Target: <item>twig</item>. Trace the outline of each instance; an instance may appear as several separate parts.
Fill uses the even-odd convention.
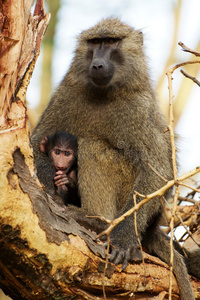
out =
[[[136,235],[140,248],[142,256],[143,265],[144,269],[144,282],[145,280],[145,272],[146,274],[145,269],[145,267],[144,258],[142,246],[138,233],[137,226],[137,211],[135,211],[134,214],[134,222]],[[134,194],[133,197],[134,201],[134,205],[138,204],[136,202],[136,194]]]
[[[191,199],[186,196],[187,197],[182,197],[180,195],[178,200],[182,202],[182,201],[186,201],[193,204],[197,204],[199,202],[197,200]]]
[[[167,232],[168,235],[169,229],[169,223],[170,225],[169,219],[170,219],[168,215],[166,210],[166,205],[167,205],[169,208],[170,210],[170,208],[169,204],[166,200],[164,196],[163,196],[159,198],[161,199],[160,200],[163,210],[164,214],[167,224],[166,229],[163,231]],[[167,204],[165,205],[164,203],[165,202]],[[163,202],[163,199],[165,201]]]
[[[108,236],[107,239],[107,246],[106,257],[106,261],[104,270],[103,279],[103,294],[104,300],[105,300],[107,299],[105,289],[105,281],[106,271],[108,264],[109,255],[110,245],[110,236]]]
[[[200,60],[192,60],[194,61],[189,61],[181,63],[176,65],[172,68],[167,71],[167,73],[172,75],[173,72],[177,69],[183,66],[193,64],[200,63]]]
[[[105,222],[109,224],[111,223],[111,220],[108,219],[103,216],[92,216],[86,215],[87,218],[93,218],[98,219]]]
[[[200,190],[192,187],[186,184],[181,182],[177,182],[178,184],[190,189],[198,193],[200,193]]]
[[[180,42],[177,44],[180,45],[183,49],[183,51],[188,52],[198,57],[200,56],[200,52],[195,51],[187,47],[184,43]]]
[[[182,71],[182,68],[180,72],[186,77],[190,79],[199,86],[200,86],[200,81],[197,80],[197,78],[192,76],[188,74],[183,70]]]
[[[169,300],[173,299],[172,298],[172,292],[173,272],[173,262],[174,258],[173,245],[173,241],[174,231],[173,233],[174,225],[174,220],[177,207],[177,203],[179,195],[179,188],[177,182],[177,176],[176,155],[176,151],[174,134],[173,125],[174,121],[173,108],[173,98],[174,98],[172,86],[172,76],[173,70],[174,68],[167,70],[168,85],[169,93],[169,120],[170,118],[169,127],[172,151],[172,160],[173,172],[175,184],[175,191],[173,207],[172,211],[172,215],[170,223],[171,236],[170,239],[170,277],[169,296]]]
[[[188,192],[187,197],[192,196],[193,198],[196,193],[197,192],[193,191],[189,193]],[[197,189],[200,189],[200,186],[198,186]]]
[[[162,300],[166,299],[166,295],[169,294],[165,291],[161,291],[163,292],[160,292],[158,296],[155,298],[158,300]]]
[[[168,182],[167,181],[162,175],[157,172],[159,171],[155,171],[157,170],[148,162],[150,161],[147,161],[148,166],[152,169],[154,173],[158,175],[158,177],[160,177],[164,182]]]
[[[146,196],[145,197],[141,202],[137,203],[134,207],[130,209],[125,213],[121,216],[111,221],[110,226],[105,230],[98,235],[97,238],[99,238],[104,235],[109,235],[113,229],[115,227],[122,221],[127,217],[137,210],[153,198],[157,196],[161,196],[170,188],[175,184],[175,181],[174,180],[170,180],[161,188],[155,192]],[[197,167],[197,168],[177,178],[177,182],[182,181],[200,172],[200,167]]]
[[[174,139],[174,134],[173,125],[174,121],[173,110],[173,98],[174,98],[172,86],[172,79],[173,81],[172,75],[174,71],[178,68],[189,64],[193,64],[200,63],[200,60],[196,60],[194,61],[190,61],[178,64],[172,68],[168,70],[166,74],[168,79],[169,99],[169,120],[170,118],[169,127],[171,141],[172,153],[172,162],[173,170],[175,185],[175,193],[171,219],[170,224],[171,235],[170,242],[170,279],[169,296],[169,300],[173,299],[172,298],[172,282],[173,262],[174,255],[173,248],[173,238],[174,220],[176,212],[177,207],[177,203],[179,196],[179,184],[177,178],[176,154],[176,149]],[[179,43],[185,50],[186,51],[194,54],[194,51],[186,47],[183,43]],[[200,54],[195,53],[196,56],[200,56]]]
[[[178,213],[177,216],[179,219],[182,226],[183,226],[187,233],[197,246],[200,246],[200,244],[197,243],[193,237],[191,232],[189,231],[187,227],[184,223],[180,215]]]

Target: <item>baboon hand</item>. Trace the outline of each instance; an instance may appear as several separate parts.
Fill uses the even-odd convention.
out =
[[[142,260],[142,254],[140,249],[139,244],[132,244],[126,245],[128,247],[125,247],[125,243],[123,246],[121,241],[121,243],[120,243],[117,241],[111,241],[111,248],[110,261],[114,263],[116,265],[121,263],[122,265],[122,270],[125,270],[129,262],[141,262]],[[107,245],[107,243],[104,244]]]

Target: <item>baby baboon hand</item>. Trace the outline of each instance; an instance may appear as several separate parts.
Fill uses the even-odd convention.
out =
[[[56,176],[54,178],[55,184],[57,187],[60,186],[68,184],[69,182],[68,176],[66,175],[65,171],[59,170],[56,172]]]
[[[59,185],[57,188],[57,193],[60,195],[64,194],[68,192],[68,189],[66,185]]]

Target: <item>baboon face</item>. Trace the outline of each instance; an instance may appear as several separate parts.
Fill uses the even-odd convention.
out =
[[[78,43],[73,64],[73,72],[76,76],[77,81],[88,88],[95,88],[95,91],[107,91],[109,87],[120,87],[125,86],[129,83],[137,88],[141,84],[141,80],[137,80],[140,75],[145,82],[143,69],[146,69],[143,52],[143,36],[141,32],[133,29],[116,19],[108,19],[100,22],[97,25],[90,29],[82,32],[78,39]]]
[[[74,151],[66,145],[64,146],[55,146],[50,153],[50,156],[56,169],[57,170],[61,170],[67,173],[69,173],[68,172],[74,163],[75,162],[75,158]]]
[[[57,171],[60,170],[65,172],[68,173],[71,168],[76,162],[77,148],[78,148],[77,141],[76,137],[66,132],[56,132],[56,133],[47,137],[43,137],[42,141],[40,143],[40,148],[41,152],[47,154],[52,161],[54,166]]]
[[[108,85],[113,77],[115,70],[115,64],[121,63],[121,56],[120,52],[118,48],[121,40],[117,38],[94,38],[87,41],[88,49],[87,55],[87,59],[89,62],[89,73],[88,73],[90,81],[96,86],[102,87]]]

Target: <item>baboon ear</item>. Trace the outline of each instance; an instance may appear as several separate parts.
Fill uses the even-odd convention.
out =
[[[143,44],[143,32],[139,31],[138,33],[140,34],[138,34],[139,42],[142,46]]]
[[[47,153],[47,148],[48,138],[47,137],[43,137],[43,138],[40,144],[40,148],[41,152],[46,153]]]

